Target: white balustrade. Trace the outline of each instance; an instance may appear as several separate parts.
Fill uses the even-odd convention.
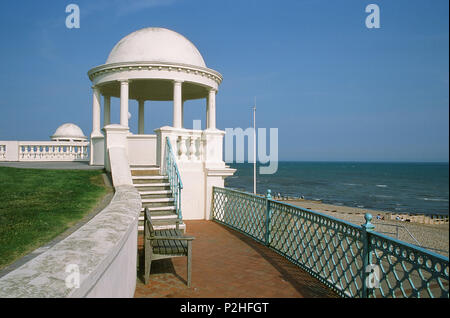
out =
[[[179,158],[177,158],[181,161],[187,161],[188,159],[188,148],[186,144],[188,137],[185,135],[180,135],[182,136],[178,136],[178,142],[179,146],[178,150]]]
[[[204,141],[202,137],[202,131],[187,130],[184,132],[177,132],[176,141],[176,149],[174,150],[177,155],[177,159],[182,162],[200,162],[204,159],[202,158],[204,151],[203,149],[204,145]]]
[[[173,152],[178,163],[206,163],[211,166],[217,167],[221,166],[225,167],[222,156],[223,138],[225,132],[216,129],[214,130],[200,130],[178,129],[171,127],[162,127],[156,130],[157,134],[157,165],[163,165],[164,159],[164,152],[160,149],[164,149],[166,136],[170,139]]]
[[[51,141],[45,142],[33,141],[29,142],[25,141],[18,141],[18,161],[89,161],[89,151],[88,153],[89,142],[69,142]],[[2,157],[0,151],[0,161]]]
[[[7,148],[6,144],[0,144],[0,161],[6,160],[6,154]]]

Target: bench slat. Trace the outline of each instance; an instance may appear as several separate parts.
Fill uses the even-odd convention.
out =
[[[169,255],[182,255],[187,254],[188,245],[187,241],[179,240],[152,239],[152,245],[154,253],[158,254]],[[154,231],[154,237],[160,236],[171,237],[182,237],[183,235],[180,230],[172,229],[165,229],[159,230]]]

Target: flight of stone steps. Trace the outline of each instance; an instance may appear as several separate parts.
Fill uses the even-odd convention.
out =
[[[160,229],[175,228],[175,221],[177,218],[176,209],[174,199],[170,190],[170,185],[167,176],[160,175],[160,169],[158,166],[138,165],[130,165],[133,183],[140,194],[142,202],[142,208],[139,221],[138,231],[144,231],[144,211],[145,207],[148,207],[154,225],[155,229]],[[179,229],[183,231],[185,230],[185,224],[181,222],[179,225]]]

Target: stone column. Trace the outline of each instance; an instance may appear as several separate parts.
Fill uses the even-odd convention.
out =
[[[127,80],[124,80],[120,81],[120,125],[125,126],[123,127],[128,127],[128,119],[129,99],[129,81]]]
[[[210,129],[216,129],[216,101],[215,99],[216,95],[216,91],[215,89],[209,89],[208,102],[207,112],[208,116],[207,123],[208,124],[207,128]]]
[[[105,126],[109,125],[111,120],[110,119],[110,107],[111,97],[106,95],[104,97],[104,126]]]
[[[100,111],[101,113],[100,106],[100,92],[99,88],[94,86],[93,88],[92,86],[93,92],[93,127],[92,131],[91,136],[102,136],[100,129]]]
[[[93,91],[93,129],[91,134],[90,143],[90,165],[104,165],[104,139],[103,135],[100,130],[100,124],[101,126],[100,120],[101,108],[100,104],[101,96],[99,88],[94,86],[92,87]]]
[[[207,130],[209,127],[209,92],[208,95],[206,97],[206,126],[205,126]]]
[[[139,105],[138,122],[138,134],[144,134],[145,128],[145,122],[144,118],[145,112],[144,108],[145,104],[145,100],[140,100],[138,101]]]
[[[185,101],[183,98],[182,103],[182,105],[181,110],[182,108],[181,115],[181,127],[184,128],[184,105]]]
[[[182,128],[182,82],[180,81],[174,81],[173,102],[173,127],[176,128]]]

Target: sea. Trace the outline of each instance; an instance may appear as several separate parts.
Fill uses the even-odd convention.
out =
[[[303,198],[309,200],[320,200],[324,203],[353,207],[365,208],[397,213],[441,214],[449,215],[449,163],[395,163],[343,162],[279,162],[277,173],[269,175],[259,174],[259,165],[257,165],[257,193],[264,194],[269,188],[273,195],[278,195]],[[225,179],[225,186],[243,191],[253,192],[253,163],[229,164],[229,166],[238,170],[234,175]]]

